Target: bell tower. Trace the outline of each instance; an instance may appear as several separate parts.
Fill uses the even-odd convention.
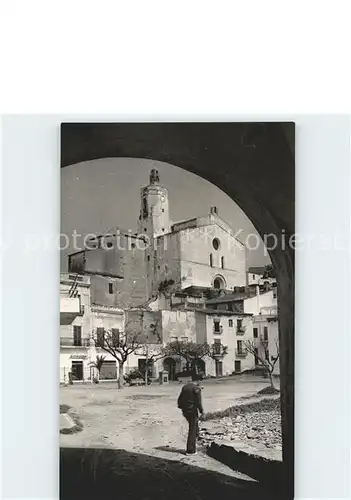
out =
[[[169,205],[168,194],[168,190],[159,184],[160,180],[159,173],[155,168],[150,171],[149,184],[141,189],[141,207],[139,221],[139,230],[141,234],[145,234],[152,239],[167,233],[170,232]]]

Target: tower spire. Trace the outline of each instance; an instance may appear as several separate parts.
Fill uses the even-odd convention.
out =
[[[150,173],[150,184],[158,184],[159,182],[159,173],[157,169],[152,169]]]

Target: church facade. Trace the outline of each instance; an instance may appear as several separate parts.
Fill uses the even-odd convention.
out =
[[[207,289],[212,288],[233,291],[235,287],[246,286],[246,254],[244,245],[234,237],[233,231],[227,223],[220,218],[216,207],[211,207],[209,214],[176,223],[171,222],[168,190],[159,184],[159,176],[157,171],[153,170],[150,175],[150,184],[141,190],[141,207],[139,221],[139,230],[140,236],[144,235],[147,240],[147,246],[145,254],[148,280],[148,293],[149,297],[157,295],[162,285],[171,282],[176,290],[185,290],[191,287]]]

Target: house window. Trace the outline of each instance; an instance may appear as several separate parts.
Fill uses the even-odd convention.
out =
[[[242,329],[242,321],[243,321],[242,319],[238,319],[237,322],[237,329],[240,330]]]
[[[239,340],[237,342],[237,347],[238,353],[242,353],[243,351],[243,341]]]
[[[148,261],[150,261],[150,255],[148,255],[147,258]]]
[[[174,337],[170,337],[170,341],[171,343],[176,342],[178,341],[178,337],[172,336]]]
[[[82,333],[81,335],[82,327],[80,326],[74,325],[73,328],[74,346],[81,346],[82,344]]]
[[[144,228],[144,232],[148,231],[147,230],[147,228]]]
[[[214,320],[214,333],[221,333],[220,322],[219,320]]]
[[[254,338],[258,338],[258,328],[253,328],[253,336]]]
[[[103,347],[105,342],[104,335],[104,328],[97,328],[97,337],[96,346],[99,347]]]
[[[165,273],[168,273],[168,267],[169,266],[165,265]]]
[[[224,269],[224,258],[222,255],[221,260],[221,268]]]
[[[255,279],[255,275],[254,273],[252,277],[253,279],[254,281]]]
[[[108,242],[107,244],[107,248],[112,248],[113,247],[113,243],[112,242]]]
[[[162,229],[163,233],[165,230],[163,227]]]
[[[268,341],[268,327],[265,326],[264,329],[264,341]]]
[[[111,331],[112,335],[112,344],[114,348],[119,347],[120,343],[120,334],[119,329],[114,329],[114,327]]]
[[[181,337],[181,341],[183,342],[187,342],[188,341],[188,337]]]
[[[231,319],[229,319],[229,327],[233,327],[233,320]]]
[[[109,289],[109,294],[113,294],[113,283],[109,283],[108,285]]]
[[[213,257],[211,253],[209,257],[210,267],[213,267]]]
[[[162,212],[164,212],[164,209],[162,209]]]
[[[217,339],[214,339],[214,354],[220,354],[221,352],[221,340]]]

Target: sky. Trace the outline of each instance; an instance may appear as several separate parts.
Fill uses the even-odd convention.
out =
[[[68,248],[61,251],[61,271],[67,271],[67,255],[75,251],[72,236],[75,231],[77,246],[83,246],[83,237],[89,233],[100,234],[117,227],[136,232],[140,208],[140,189],[148,184],[150,170],[155,167],[159,172],[161,185],[168,189],[169,197],[170,219],[175,222],[208,214],[211,206],[216,206],[220,217],[232,227],[234,233],[242,229],[237,238],[243,242],[248,241],[254,247],[259,235],[252,224],[241,209],[224,193],[214,185],[196,175],[169,164],[151,160],[127,158],[107,158],[75,164],[61,169],[61,235],[61,246],[69,244]],[[247,261],[248,266],[263,266],[271,261],[265,254],[262,239],[258,250],[248,250]],[[249,234],[257,235],[247,240]]]

